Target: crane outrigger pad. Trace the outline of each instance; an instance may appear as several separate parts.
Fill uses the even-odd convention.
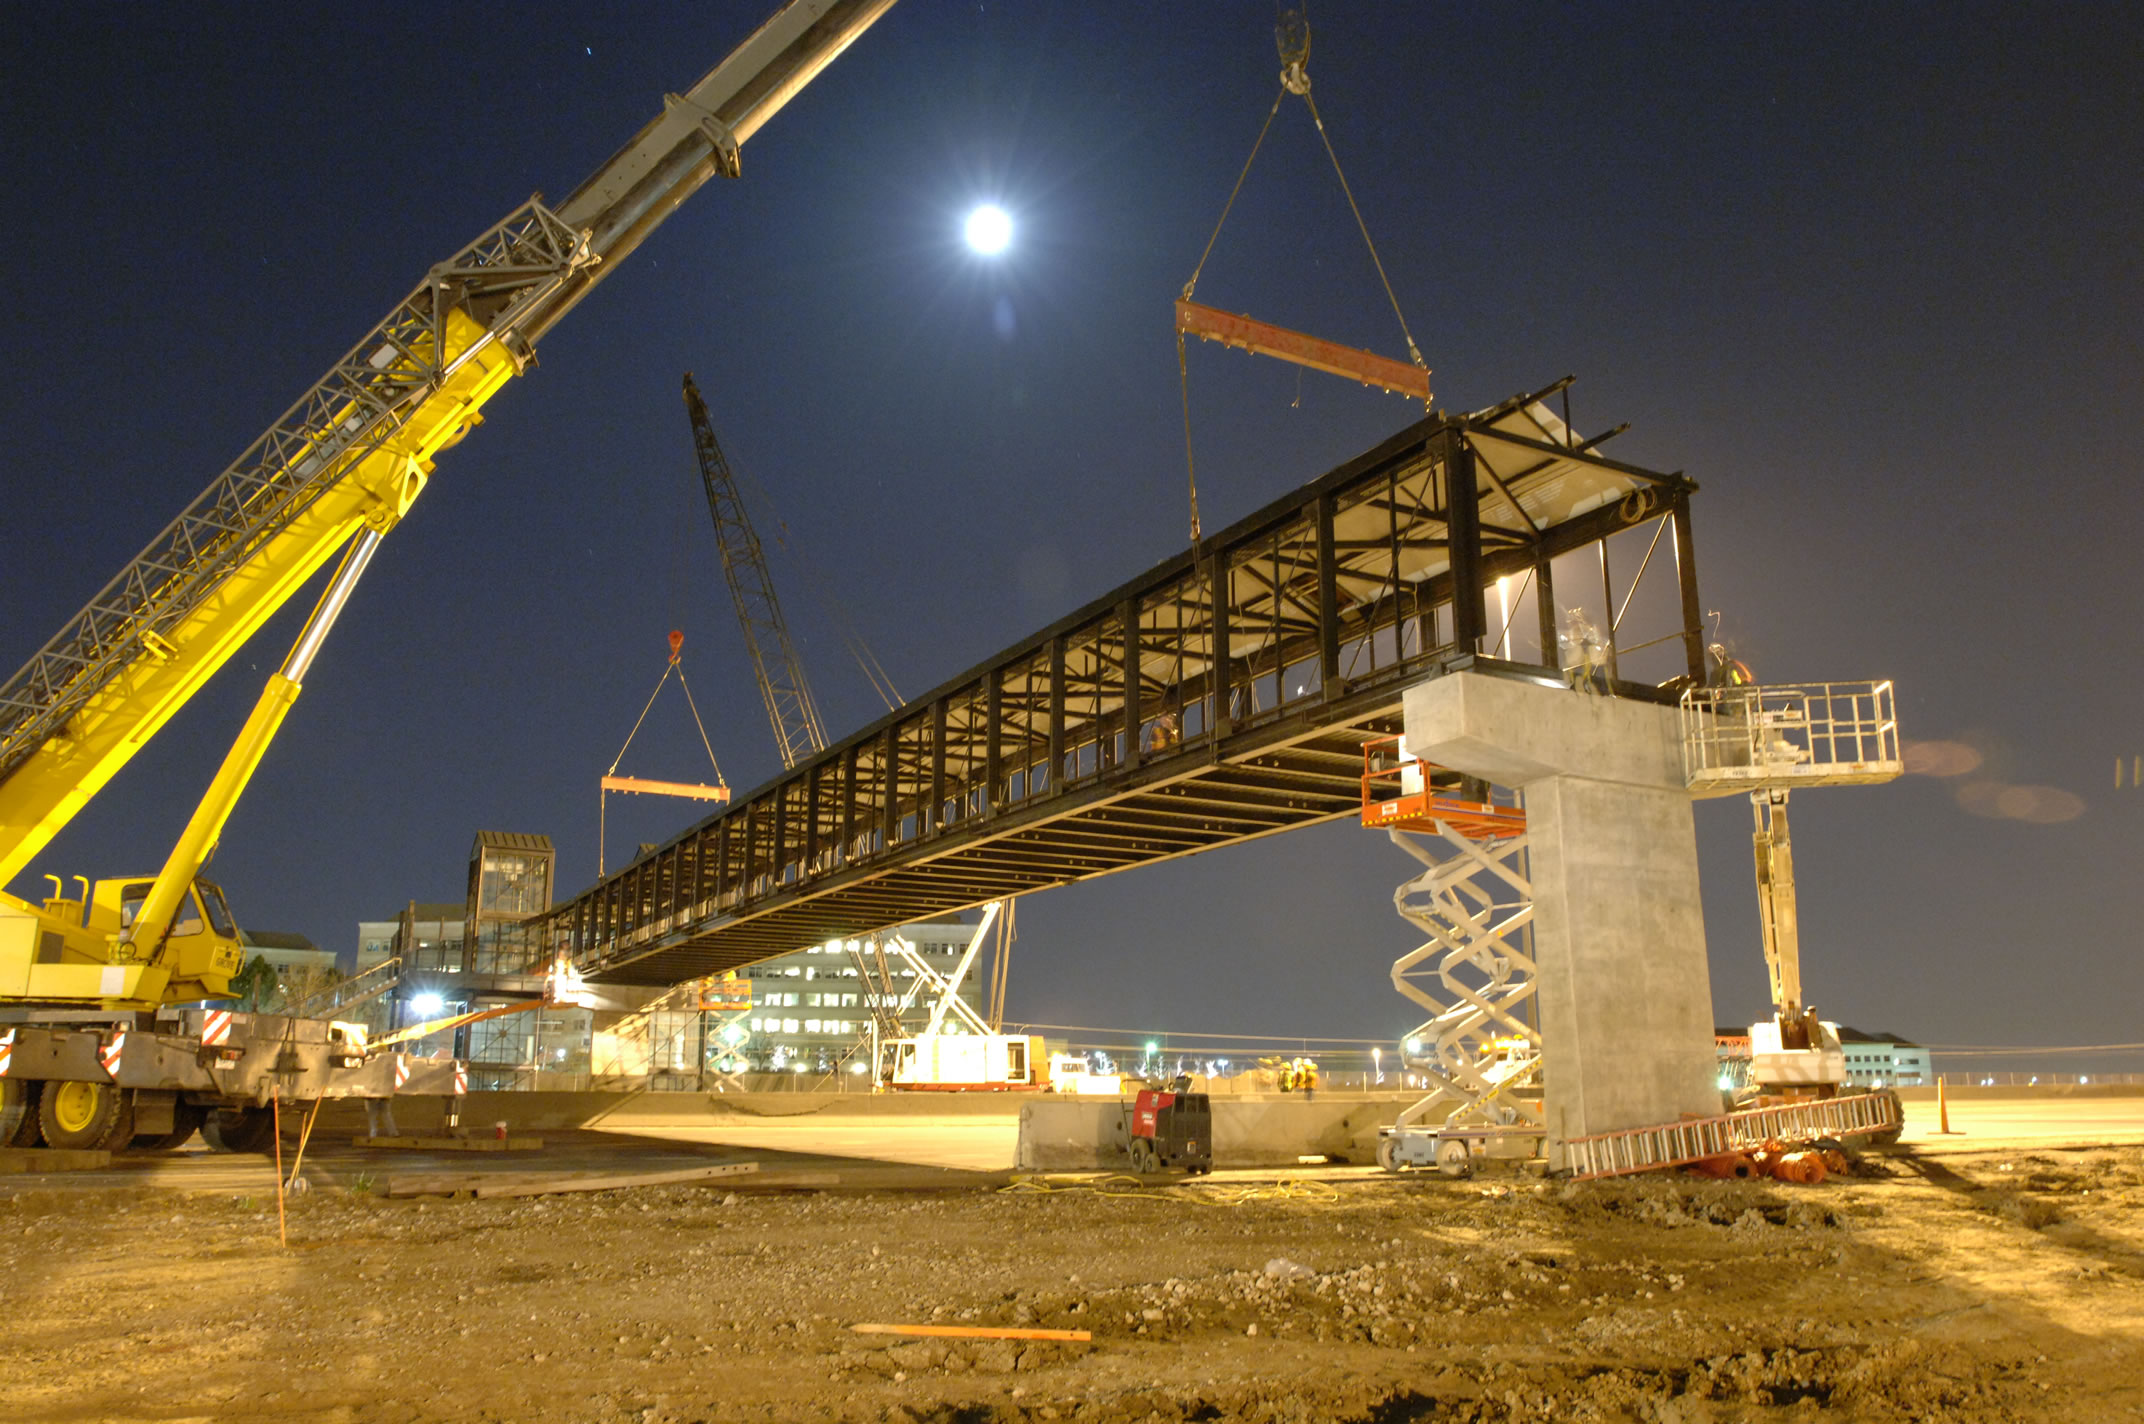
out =
[[[1175,304],[1176,331],[1246,351],[1271,356],[1429,403],[1431,397],[1430,372],[1425,368],[1180,298]]]

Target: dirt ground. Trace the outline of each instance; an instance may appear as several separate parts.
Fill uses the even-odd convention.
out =
[[[1572,1185],[1515,1177],[1460,1182],[1351,1173],[1131,1185],[1122,1179],[899,1190],[815,1190],[732,1183],[513,1200],[388,1199],[364,1172],[290,1201],[290,1249],[277,1246],[274,1194],[254,1192],[0,1185],[0,1295],[11,1337],[0,1357],[0,1412],[11,1421],[730,1421],[1431,1421],[2144,1420],[2144,1148],[2122,1147],[1872,1157],[1855,1178],[1809,1188],[1663,1177]],[[853,1333],[856,1322],[929,1322],[1088,1329],[1087,1345],[912,1339]]]

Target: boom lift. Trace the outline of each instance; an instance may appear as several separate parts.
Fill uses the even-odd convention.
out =
[[[366,1065],[362,1044],[337,1027],[265,1016],[221,1015],[214,1044],[200,1010],[181,1016],[170,1006],[224,995],[243,955],[221,892],[198,875],[374,550],[421,496],[438,456],[480,423],[482,405],[533,362],[537,342],[710,176],[738,176],[740,146],[888,9],[894,0],[792,0],[687,92],[665,96],[664,110],[554,209],[535,196],[438,265],[0,689],[0,886],[12,881],[130,758],[338,551],[342,562],[287,660],[270,681],[157,876],[101,880],[74,898],[55,893],[39,905],[0,892],[0,1020],[21,1024],[0,1038],[0,1139],[30,1137],[32,1084],[45,1139],[71,1146],[125,1145],[130,1111],[179,1132],[165,1109],[373,1092],[378,1078],[336,1074]],[[259,1118],[231,1122],[226,1140],[259,1140]]]
[[[1790,794],[1797,788],[1879,784],[1903,773],[1893,687],[1889,681],[1771,685],[1746,682],[1747,670],[1735,663],[1736,675],[1727,685],[1688,689],[1681,700],[1685,769],[1692,791],[1700,797],[1748,792],[1754,819],[1753,850],[1764,952],[1773,1003],[1772,1018],[1751,1026],[1753,1094],[1766,1100],[1791,1102],[1834,1098],[1848,1078],[1836,1024],[1824,1020],[1803,1000],[1796,891],[1787,809]],[[1713,648],[1717,662],[1730,666],[1721,649]]]

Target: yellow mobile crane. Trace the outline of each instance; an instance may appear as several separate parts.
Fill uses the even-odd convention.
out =
[[[0,1145],[178,1145],[207,1111],[213,1136],[231,1147],[264,1143],[269,1097],[382,1096],[410,1069],[364,1053],[361,1037],[307,1021],[171,1007],[225,995],[243,954],[221,891],[198,874],[375,549],[421,495],[438,456],[480,423],[483,403],[532,363],[537,341],[710,176],[738,176],[740,146],[890,7],[894,0],[791,0],[691,89],[665,96],[664,110],[554,209],[534,196],[438,266],[0,689],[0,887],[10,883],[130,758],[327,562],[341,560],[303,632],[260,698],[157,876],[101,880],[36,904],[0,892]]]

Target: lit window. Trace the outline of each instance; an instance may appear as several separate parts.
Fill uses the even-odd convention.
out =
[[[821,1029],[821,1020],[814,1018],[803,1020],[803,1031],[811,1033],[819,1033]]]
[[[794,1033],[799,1031],[799,1020],[792,1018],[785,1018],[782,1022],[782,1032]]]

